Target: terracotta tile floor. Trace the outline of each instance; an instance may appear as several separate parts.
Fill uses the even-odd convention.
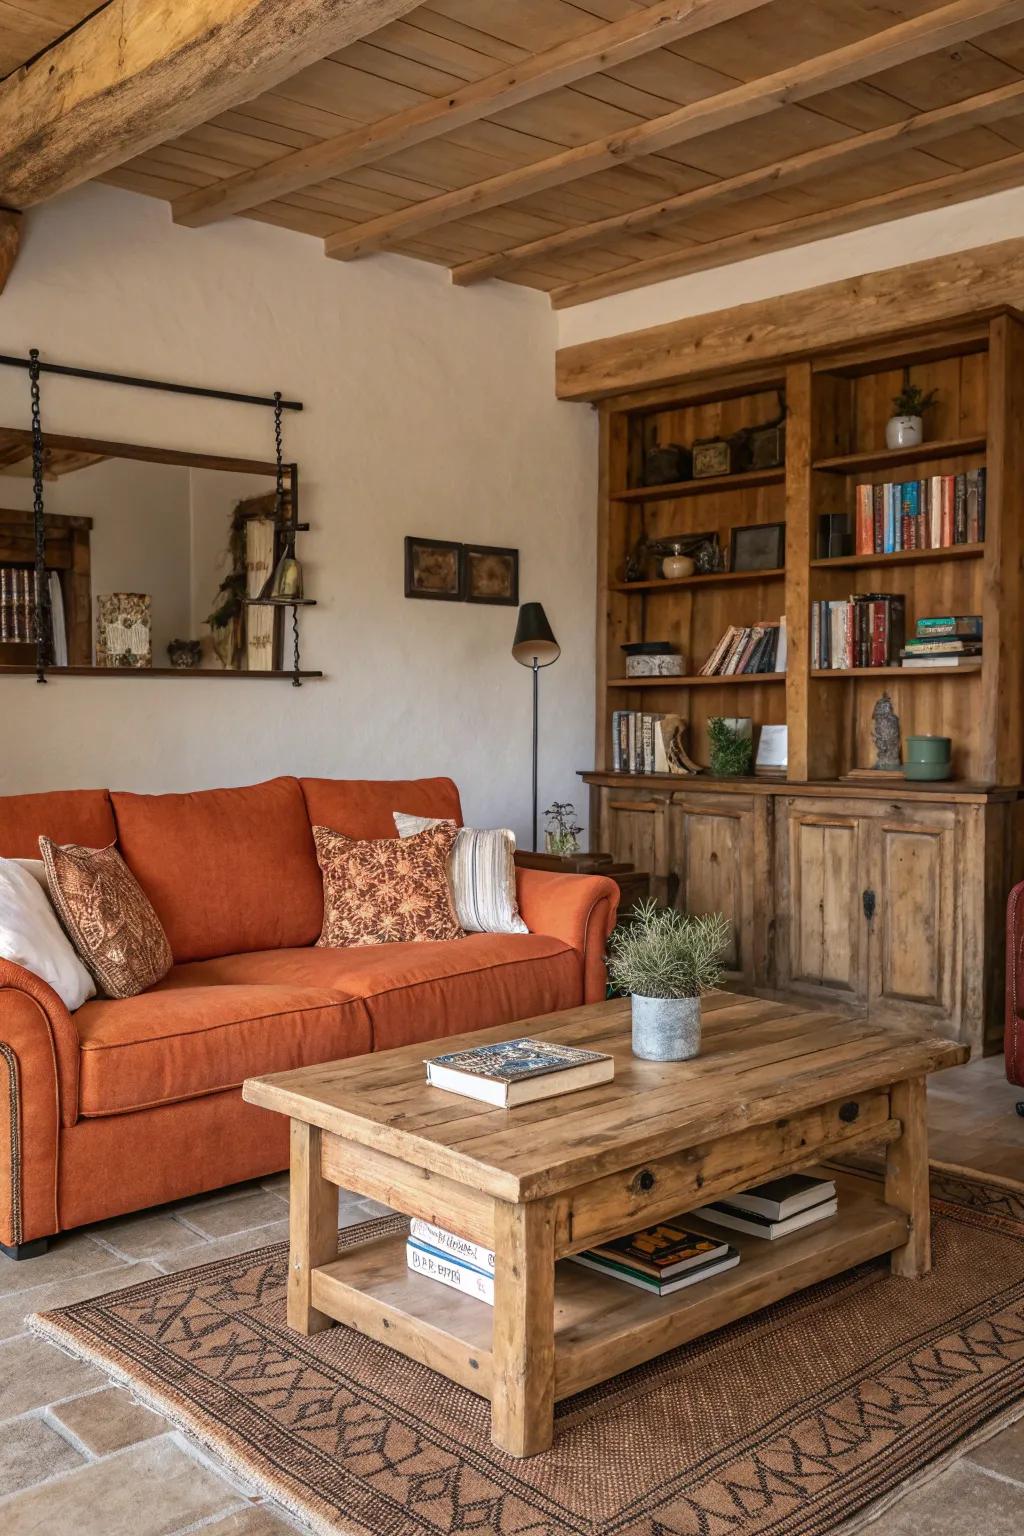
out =
[[[306,1529],[253,1492],[163,1420],[108,1383],[100,1371],[74,1361],[26,1331],[28,1315],[286,1237],[287,1176],[280,1176],[84,1230],[56,1240],[46,1257],[17,1264],[0,1257],[0,1531],[5,1536],[260,1536]],[[874,1528],[883,1536],[1017,1536],[1024,1528],[1024,1425],[1023,1421],[989,1440],[886,1512]],[[1000,1059],[991,1058],[936,1076],[930,1092],[933,1157],[1024,1181],[1024,1120],[1013,1113],[1024,1091],[1006,1084]],[[384,1208],[343,1194],[338,1211],[341,1224],[363,1220]]]

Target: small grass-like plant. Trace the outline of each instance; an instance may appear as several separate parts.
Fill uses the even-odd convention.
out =
[[[722,913],[691,916],[672,909],[660,908],[652,899],[637,906],[629,922],[612,933],[608,973],[612,984],[619,992],[654,998],[671,999],[698,997],[717,986],[723,975],[722,957],[732,935],[729,923]]]
[[[750,734],[740,734],[725,718],[713,717],[708,720],[707,726],[710,749],[710,769],[713,776],[718,777],[742,776],[750,774],[753,760],[753,744]]]

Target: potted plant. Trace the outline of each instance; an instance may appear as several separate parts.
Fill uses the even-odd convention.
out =
[[[729,923],[720,912],[692,917],[672,909],[659,908],[652,899],[636,907],[628,925],[617,928],[612,935],[609,960],[609,977],[616,990],[631,994],[633,1055],[653,1061],[687,1060],[699,1054],[701,1039],[701,995],[719,985],[723,971],[722,957],[732,935]]]
[[[570,802],[553,802],[544,813],[547,819],[545,835],[546,851],[550,854],[562,856],[572,855],[579,851],[579,835],[583,829],[575,820],[576,814],[574,805]]]
[[[707,723],[710,752],[710,772],[715,777],[745,776],[751,774],[753,759],[753,741],[752,720],[745,718],[711,717]]]
[[[893,414],[886,424],[886,444],[891,449],[916,446],[923,441],[923,414],[934,402],[937,392],[934,388],[926,393],[917,385],[906,379],[901,390],[893,399]]]

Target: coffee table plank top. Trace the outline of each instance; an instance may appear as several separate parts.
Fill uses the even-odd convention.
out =
[[[629,1001],[615,1000],[437,1041],[247,1080],[243,1098],[508,1201],[536,1199],[642,1161],[770,1121],[824,1102],[962,1063],[969,1056],[965,1047],[922,1030],[886,1028],[821,1010],[718,992],[705,999],[703,1054],[688,1062],[650,1063],[631,1055]],[[607,1051],[616,1058],[616,1074],[610,1083],[510,1110],[498,1109],[426,1085],[424,1059],[434,1055],[530,1034],[542,1039]]]

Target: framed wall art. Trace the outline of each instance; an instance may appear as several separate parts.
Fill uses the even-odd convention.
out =
[[[518,606],[518,581],[519,549],[472,545],[466,545],[464,549],[465,599],[470,603]]]
[[[405,597],[441,601],[461,601],[465,595],[463,546],[457,542],[407,536],[405,540]]]

